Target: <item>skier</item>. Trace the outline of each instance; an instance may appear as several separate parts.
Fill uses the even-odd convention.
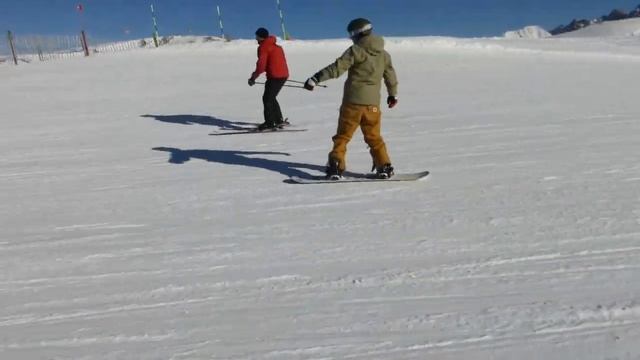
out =
[[[249,86],[253,86],[256,80],[262,73],[266,72],[267,79],[263,96],[264,114],[264,122],[258,126],[258,130],[262,131],[264,130],[281,128],[284,124],[284,119],[278,102],[276,98],[289,76],[288,68],[285,55],[283,49],[277,44],[275,36],[270,36],[268,30],[264,28],[259,28],[255,33],[258,44],[258,59],[255,70],[252,74],[248,81]]]
[[[365,141],[369,146],[377,178],[386,179],[392,177],[394,172],[384,141],[380,134],[381,124],[380,98],[381,82],[384,80],[388,93],[387,103],[389,108],[393,108],[398,102],[397,93],[397,80],[391,57],[384,49],[384,42],[383,38],[372,33],[372,24],[368,19],[358,18],[349,23],[347,29],[353,42],[352,46],[344,52],[342,56],[333,63],[306,80],[304,87],[311,92],[320,82],[340,77],[344,72],[348,71],[348,77],[344,86],[344,91],[336,135],[332,138],[334,145],[328,156],[328,163],[326,169],[327,180],[340,180],[346,168],[345,157],[348,143],[359,126],[364,134]]]

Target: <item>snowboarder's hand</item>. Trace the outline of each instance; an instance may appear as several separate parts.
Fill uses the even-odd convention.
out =
[[[318,81],[316,77],[314,76],[309,78],[308,78],[304,84],[304,88],[310,91],[313,91],[315,86],[318,84]]]
[[[250,78],[249,80],[248,78],[248,85],[251,86],[255,85],[256,82],[254,78]]]
[[[397,97],[395,96],[388,96],[387,101],[388,107],[391,108],[395,107],[397,105],[398,101]]]

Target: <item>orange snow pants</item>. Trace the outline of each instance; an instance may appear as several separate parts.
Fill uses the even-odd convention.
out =
[[[387,152],[386,146],[380,133],[381,127],[381,114],[379,106],[363,105],[359,105],[347,103],[341,106],[337,133],[332,139],[334,144],[333,149],[329,154],[329,159],[338,162],[338,166],[341,171],[346,170],[346,156],[347,146],[357,128],[360,127],[364,136],[364,140],[369,146],[374,165],[380,167],[391,162]]]

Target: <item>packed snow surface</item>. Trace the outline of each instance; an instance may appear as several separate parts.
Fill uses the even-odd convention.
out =
[[[246,81],[255,65],[255,44],[250,41],[195,43],[53,62],[0,66],[1,127],[0,168],[0,359],[600,359],[640,360],[640,130],[640,43],[625,40],[589,39],[517,40],[513,39],[394,38],[387,43],[400,79],[400,104],[393,110],[384,109],[383,133],[397,172],[431,171],[430,177],[421,182],[300,185],[287,183],[289,176],[321,175],[336,126],[343,78],[313,92],[285,87],[279,99],[293,125],[307,132],[209,137],[210,132],[261,122],[261,86],[248,87]],[[350,43],[342,40],[289,42],[285,45],[293,79],[303,80],[338,56]],[[349,146],[348,170],[367,172],[372,162],[359,132]]]

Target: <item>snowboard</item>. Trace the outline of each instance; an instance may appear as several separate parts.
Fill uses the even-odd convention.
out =
[[[337,183],[364,182],[389,182],[412,181],[420,180],[429,175],[429,171],[422,171],[424,172],[410,173],[398,173],[388,179],[380,179],[374,176],[376,174],[369,174],[349,173],[339,180],[329,180],[324,177],[326,176],[316,176],[309,178],[303,178],[295,176],[289,178],[293,183],[304,184],[314,184]]]

